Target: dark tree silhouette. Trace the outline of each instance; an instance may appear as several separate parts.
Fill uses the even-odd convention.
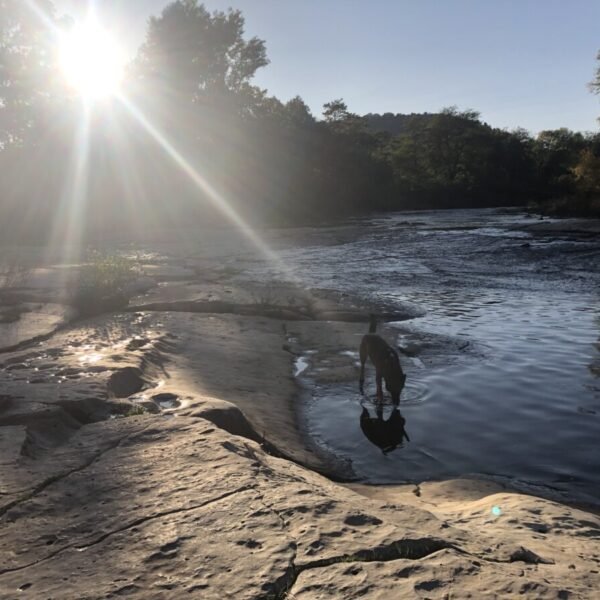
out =
[[[196,0],[178,0],[166,6],[160,17],[150,18],[146,39],[139,51],[133,71],[143,82],[147,89],[193,103],[206,103],[223,107],[223,103],[236,105],[239,110],[246,110],[253,106],[261,95],[250,83],[257,70],[268,64],[265,42],[255,37],[244,39],[244,19],[240,11],[230,10],[226,13],[217,11],[212,13]]]
[[[43,21],[35,15],[23,0],[0,0],[0,142],[2,146],[13,143],[23,144],[27,140],[39,136],[39,129],[48,127],[52,117],[48,112],[57,92],[53,87],[56,69],[56,53],[54,40],[51,32]],[[39,10],[46,15],[49,20],[53,21],[54,9],[51,2],[44,0],[38,3]]]
[[[591,91],[596,94],[600,94],[600,64],[596,70],[594,79],[589,85]],[[598,62],[600,62],[600,50],[596,57]]]

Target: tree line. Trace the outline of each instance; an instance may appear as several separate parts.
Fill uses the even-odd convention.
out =
[[[212,12],[196,0],[176,0],[149,21],[146,37],[128,71],[122,88],[126,102],[115,99],[101,110],[88,110],[61,84],[54,40],[48,19],[59,29],[69,24],[56,17],[51,1],[37,2],[48,18],[44,22],[20,0],[0,0],[0,225],[3,235],[24,231],[43,237],[50,221],[65,228],[75,225],[84,231],[142,233],[214,219],[226,205],[249,221],[288,224],[316,222],[379,210],[522,205],[532,202],[564,214],[600,214],[600,134],[560,129],[540,132],[535,138],[522,128],[509,131],[488,126],[476,111],[447,108],[433,114],[354,114],[341,98],[324,104],[322,115],[314,116],[300,96],[283,102],[252,83],[255,73],[269,64],[264,40],[246,36],[240,11]],[[600,91],[600,70],[591,89]]]

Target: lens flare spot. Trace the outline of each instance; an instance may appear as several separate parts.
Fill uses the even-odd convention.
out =
[[[125,60],[116,42],[104,28],[97,22],[90,18],[84,23],[75,27],[61,36],[60,45],[60,64],[67,82],[72,89],[86,98],[95,100],[115,95],[118,91],[124,74]]]

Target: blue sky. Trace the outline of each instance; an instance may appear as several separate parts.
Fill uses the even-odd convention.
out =
[[[589,93],[586,84],[593,78],[600,41],[600,0],[206,0],[208,9],[240,8],[245,16],[247,35],[265,39],[271,64],[259,72],[255,82],[284,101],[299,94],[318,115],[323,103],[342,96],[353,112],[432,112],[449,105],[480,110],[483,120],[494,126],[512,128],[520,125],[534,132],[564,126],[577,130],[599,130],[600,98]],[[96,0],[97,11],[109,26],[113,27],[132,55],[143,39],[148,16],[159,14],[168,0]],[[60,11],[75,14],[86,8],[87,0],[54,0]]]

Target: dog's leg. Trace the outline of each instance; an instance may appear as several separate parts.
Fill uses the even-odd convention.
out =
[[[381,404],[383,401],[382,377],[382,370],[376,367],[376,375],[377,395],[378,400]]]
[[[364,395],[364,387],[365,369],[365,365],[367,358],[368,351],[366,342],[363,338],[359,350],[361,367],[359,381],[359,387],[360,393]]]
[[[403,372],[398,383],[400,389],[392,389],[388,386],[386,380],[386,387],[390,393],[392,397],[393,405],[397,407],[399,406],[401,393],[404,388],[406,380],[406,376]]]

